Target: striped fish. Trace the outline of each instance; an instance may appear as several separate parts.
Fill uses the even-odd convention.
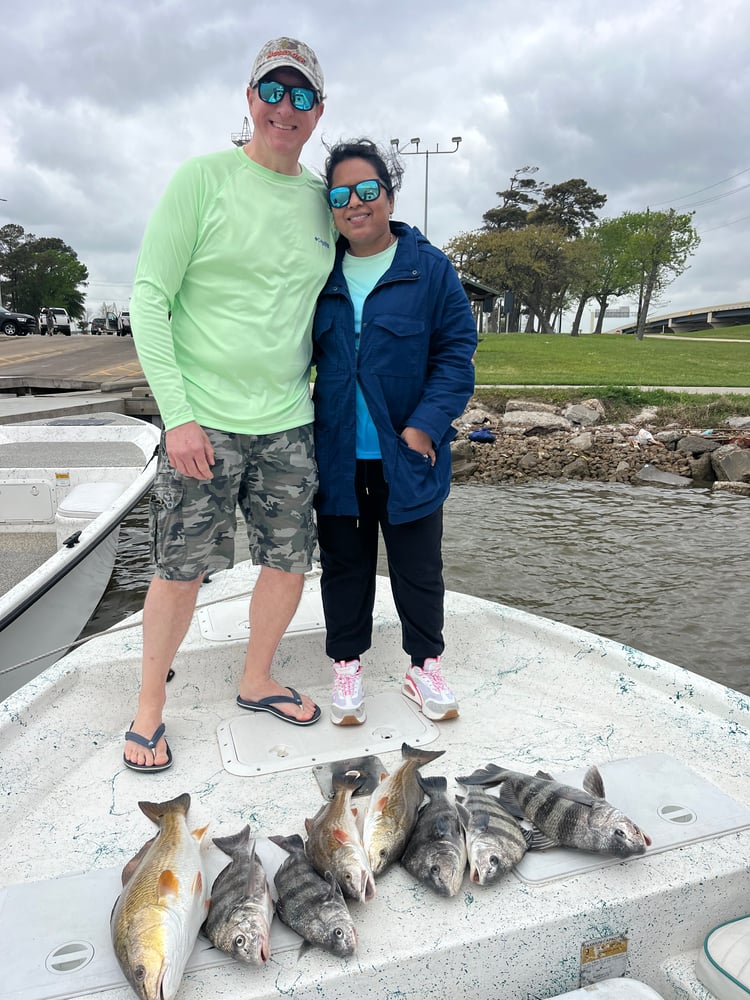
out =
[[[457,778],[459,784],[489,787],[503,784],[502,802],[515,802],[523,815],[555,845],[625,857],[642,854],[652,842],[631,819],[605,800],[602,776],[595,766],[591,766],[586,773],[581,789],[559,783],[545,772],[540,771],[534,776],[490,764],[468,776]],[[504,797],[507,787],[512,793],[510,799]]]
[[[523,829],[515,818],[504,809],[497,797],[491,795],[479,786],[471,786],[465,797],[457,796],[456,801],[463,804],[468,816],[465,834],[471,881],[479,885],[488,885],[495,882],[520,862],[531,843],[532,833]]]
[[[466,810],[449,799],[447,792],[447,779],[443,777],[425,777],[418,775],[418,783],[430,800],[420,809],[414,830],[401,859],[401,864],[416,878],[441,896],[455,896],[460,889],[467,862],[467,856],[464,827],[468,820]]]
[[[298,834],[287,837],[275,836],[268,838],[290,854],[276,873],[274,880],[278,895],[276,913],[280,920],[311,944],[318,945],[338,956],[353,955],[357,946],[357,935],[341,890],[335,878],[329,871],[324,879],[313,868],[305,853],[304,842]]]
[[[241,832],[232,836],[213,839],[213,843],[232,859],[213,882],[209,912],[203,928],[206,935],[216,947],[244,963],[254,965],[262,965],[268,960],[270,952],[270,928],[273,915],[273,902],[263,867],[255,852],[255,840],[250,841],[250,827],[246,825]]]

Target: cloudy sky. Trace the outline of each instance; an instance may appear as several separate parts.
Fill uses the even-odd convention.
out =
[[[455,154],[404,157],[406,173],[395,216],[424,229],[425,165],[429,163],[427,236],[439,246],[458,233],[476,229],[517,167],[536,166],[538,178],[553,184],[579,176],[608,197],[602,218],[647,208],[691,210],[702,241],[688,272],[667,289],[656,312],[750,300],[750,156],[748,98],[750,91],[750,6],[743,0],[514,0],[383,0],[370,4],[347,4],[337,0],[213,0],[5,0],[0,10],[3,70],[0,79],[0,226],[12,221],[37,236],[59,236],[74,248],[91,273],[86,303],[94,315],[104,300],[127,306],[138,248],[147,218],[171,174],[186,157],[227,147],[246,114],[245,88],[253,58],[265,40],[285,33],[303,39],[316,50],[326,77],[326,111],[302,158],[317,170],[325,159],[321,143],[365,134],[383,143],[420,137],[422,151],[453,150],[453,136],[463,137]]]

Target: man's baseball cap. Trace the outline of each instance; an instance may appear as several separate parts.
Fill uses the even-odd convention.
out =
[[[250,86],[255,87],[263,77],[275,69],[283,67],[296,69],[305,76],[316,92],[319,100],[323,101],[324,83],[323,73],[317,58],[312,49],[301,41],[287,37],[280,37],[269,41],[262,47],[254,62],[250,79]]]

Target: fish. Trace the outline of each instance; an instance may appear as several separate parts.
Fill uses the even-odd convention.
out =
[[[353,792],[363,783],[363,777],[360,773],[333,774],[332,783],[334,797],[332,801],[323,805],[314,818],[305,820],[307,839],[305,847],[307,856],[318,874],[324,876],[330,871],[336,879],[345,896],[362,902],[371,900],[376,894],[375,882],[356,822],[356,814],[352,809],[351,800]]]
[[[110,919],[111,937],[117,960],[127,980],[141,1000],[174,1000],[187,962],[193,949],[208,908],[205,877],[201,852],[201,843],[208,827],[190,831],[187,824],[190,796],[184,793],[164,803],[138,802],[140,810],[159,827],[159,833],[145,844],[123,870],[123,888],[113,908]]]
[[[272,836],[268,838],[290,854],[275,873],[274,881],[278,894],[276,913],[282,922],[296,932],[308,943],[319,946],[340,957],[345,957],[355,953],[357,946],[357,934],[340,887],[331,872],[322,877],[315,871],[307,857],[303,840],[298,834],[288,836]]]
[[[443,777],[425,777],[418,775],[418,783],[430,800],[420,809],[414,830],[401,859],[401,865],[416,878],[440,895],[451,897],[456,895],[460,889],[467,862],[467,853],[464,830],[470,818],[464,807],[451,801],[447,793],[447,779]]]
[[[516,819],[501,804],[498,798],[491,795],[478,786],[470,786],[465,797],[457,796],[456,801],[463,805],[468,815],[465,831],[470,880],[479,885],[488,885],[494,883],[521,861],[533,839],[532,831],[524,830]]]
[[[270,952],[270,930],[274,909],[270,888],[261,862],[255,852],[255,840],[250,841],[250,828],[247,824],[241,832],[232,836],[213,839],[213,843],[232,860],[217,876],[212,886],[209,912],[203,927],[204,933],[215,946],[241,962],[251,965],[262,965],[268,960]]]
[[[446,751],[431,751],[416,749],[403,742],[402,747],[402,764],[391,775],[383,774],[379,784],[372,794],[364,816],[362,841],[373,873],[376,879],[394,862],[399,860],[414,829],[419,808],[423,801],[424,794],[417,780],[419,767],[438,758]]]
[[[516,806],[529,821],[554,845],[624,857],[643,854],[652,841],[638,826],[621,811],[606,801],[603,780],[597,767],[593,764],[585,773],[582,789],[556,782],[548,773],[540,771],[534,776],[490,764],[470,775],[456,779],[462,784],[489,787],[502,784],[509,787],[512,794],[505,801]]]

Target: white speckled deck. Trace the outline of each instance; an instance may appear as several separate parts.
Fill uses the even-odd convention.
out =
[[[187,973],[180,987],[179,1000],[296,998],[430,1000],[455,995],[480,1000],[556,997],[580,986],[583,947],[606,939],[617,942],[617,964],[603,963],[599,975],[617,967],[670,1000],[705,1000],[705,991],[688,972],[676,986],[675,967],[689,965],[709,928],[748,911],[750,830],[743,829],[577,875],[531,885],[512,874],[493,888],[465,882],[457,898],[440,899],[396,865],[379,880],[374,901],[351,906],[360,939],[357,957],[343,961],[316,949],[273,954],[266,968],[249,970],[233,963]],[[132,716],[140,668],[141,635],[138,626],[96,640],[64,658],[0,706],[0,802],[0,887],[123,865],[151,834],[151,826],[136,806],[139,799],[164,800],[187,790],[192,796],[191,826],[210,822],[211,837],[235,832],[248,822],[256,836],[300,833],[323,799],[311,768],[241,778],[224,770],[216,734],[220,724],[240,714],[233,701],[244,652],[244,640],[206,640],[196,617],[177,659],[165,717],[175,764],[159,776],[133,773],[122,764],[122,734]],[[446,752],[424,772],[454,777],[489,762],[561,774],[589,766],[653,754],[670,755],[745,810],[750,808],[748,769],[750,698],[627,647],[499,605],[457,594],[447,595],[445,670],[460,698],[461,718],[443,725],[431,748]],[[277,658],[276,675],[321,702],[326,727],[330,672],[321,629],[286,635]],[[379,582],[374,646],[364,659],[366,690],[373,694],[398,690],[405,663],[389,587]],[[250,592],[257,570],[246,562],[215,578],[200,591],[202,604]],[[399,764],[400,752],[377,752],[389,770]],[[129,986],[105,993],[112,1000],[132,998]],[[306,584],[309,602],[317,594],[318,578],[312,573]]]

